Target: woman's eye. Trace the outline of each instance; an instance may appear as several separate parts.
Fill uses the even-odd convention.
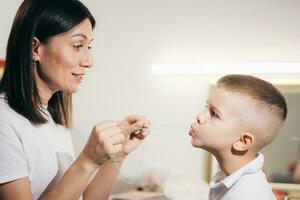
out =
[[[82,45],[75,45],[73,46],[75,50],[78,50],[84,46]]]
[[[91,50],[92,48],[92,46],[88,46],[88,49]]]

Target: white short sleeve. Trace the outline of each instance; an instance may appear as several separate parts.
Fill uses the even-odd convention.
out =
[[[22,144],[17,136],[15,131],[13,127],[9,124],[6,122],[0,121],[0,157],[0,183],[3,183],[21,178],[28,176],[28,172],[26,158],[24,153]]]

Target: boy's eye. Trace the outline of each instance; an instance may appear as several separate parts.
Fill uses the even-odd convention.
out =
[[[215,118],[219,118],[219,117],[216,112],[215,113],[213,109],[210,109],[210,113],[211,117]]]

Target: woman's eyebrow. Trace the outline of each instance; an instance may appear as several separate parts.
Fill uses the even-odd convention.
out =
[[[75,34],[70,37],[83,37],[84,39],[88,39],[88,38],[85,34],[80,33],[76,34]],[[91,42],[95,39],[93,38],[89,41]]]

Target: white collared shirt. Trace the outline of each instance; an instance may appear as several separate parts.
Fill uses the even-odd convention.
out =
[[[262,154],[258,154],[258,156],[253,160],[246,165],[241,168],[230,175],[220,182],[216,183],[216,181],[221,173],[219,172],[214,176],[213,181],[210,186],[209,200],[276,200],[271,188],[267,181],[266,177],[264,173],[261,169],[264,162],[264,158]]]

